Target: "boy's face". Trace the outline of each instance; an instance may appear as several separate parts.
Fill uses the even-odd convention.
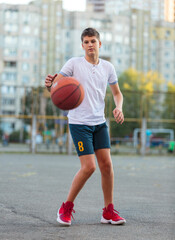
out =
[[[101,46],[101,42],[100,40],[95,37],[97,36],[88,37],[90,36],[86,36],[83,38],[82,47],[85,51],[85,55],[89,57],[96,56],[98,57],[99,53],[99,49]]]

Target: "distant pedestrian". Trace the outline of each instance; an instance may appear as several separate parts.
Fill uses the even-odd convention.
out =
[[[9,139],[9,135],[6,133],[4,133],[2,137],[2,142],[3,146],[8,146]]]

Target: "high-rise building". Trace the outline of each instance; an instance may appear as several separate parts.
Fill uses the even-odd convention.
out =
[[[108,0],[87,0],[86,2],[87,6],[90,5],[92,5],[93,9],[93,11],[98,12],[104,12],[105,10],[105,2]]]
[[[158,24],[156,24],[156,23],[152,25],[151,30],[151,50],[150,54],[151,64],[151,69],[161,74],[167,82],[172,81],[175,85],[175,45],[174,28],[174,24],[172,23],[166,22],[162,22]]]
[[[1,87],[0,96],[0,115],[5,114],[18,115],[21,110],[21,104],[20,100],[23,93],[15,86],[44,86],[44,79],[47,74],[53,74],[59,71],[63,64],[71,57],[84,55],[81,44],[80,36],[83,30],[88,27],[94,27],[100,32],[102,44],[100,51],[100,57],[110,61],[114,64],[118,75],[131,66],[140,71],[145,72],[152,70],[159,72],[166,80],[175,83],[175,53],[174,22],[167,19],[164,14],[165,2],[167,3],[166,7],[171,6],[168,1],[160,0],[147,0],[143,1],[137,0],[117,0],[86,1],[89,5],[86,12],[71,12],[62,10],[62,0],[37,0],[27,5],[15,5],[0,4],[0,83]],[[40,114],[44,114],[44,106],[40,107]],[[6,125],[12,125],[12,122],[6,121]],[[92,7],[97,7],[96,3],[101,4],[98,9]],[[43,106],[46,104],[43,96],[42,102]]]
[[[150,41],[150,28],[151,24],[150,17],[150,11],[138,9],[131,9],[130,16],[129,26],[130,34],[129,38],[130,44],[130,51],[129,62],[130,66],[140,71],[145,72],[149,71],[150,69]]]
[[[40,23],[40,85],[44,86],[44,81],[45,77],[48,73],[52,74],[58,71],[58,70],[62,64],[62,43],[63,45],[62,37],[63,19],[62,0],[36,0],[36,1],[32,3],[40,9],[41,18]]]
[[[164,0],[165,7],[164,9],[165,21],[171,22],[175,22],[175,0]]]
[[[59,71],[60,66],[63,64],[64,58],[62,51],[64,43],[62,37],[63,32],[62,27],[63,20],[62,5],[62,0],[36,0],[27,5],[20,5],[0,4],[0,20],[1,18],[0,27],[1,36],[0,47],[0,81],[1,89],[0,96],[1,100],[0,105],[0,115],[18,115],[21,111],[21,100],[24,93],[20,87],[31,87],[44,86],[44,81],[47,74],[52,74]],[[3,122],[3,128],[10,129],[12,125],[16,129],[20,123],[20,121],[14,121],[11,117],[11,120],[7,119]],[[40,113],[43,113],[42,108],[40,108]]]
[[[153,70],[158,72],[164,77],[167,82],[171,81],[175,83],[175,67],[174,62],[175,58],[175,54],[174,21],[173,19],[174,15],[174,0],[147,0],[143,1],[137,0],[121,0],[116,1],[114,0],[106,1],[106,11],[108,14],[113,12],[113,14],[120,16],[126,16],[130,17],[129,26],[130,35],[129,36],[130,45],[129,65],[139,70],[144,72],[149,70]],[[116,26],[120,24],[121,23],[116,23]]]
[[[40,12],[38,7],[31,5],[16,5],[0,4],[0,37],[0,86],[1,84],[0,93],[0,114],[7,115],[18,115],[21,111],[21,98],[24,94],[24,89],[18,88],[21,86],[39,86],[39,82],[40,76],[39,70],[40,62],[39,64],[40,54]],[[4,130],[12,128],[16,128],[20,121],[16,121],[14,126],[14,119],[4,119],[2,126]]]
[[[143,1],[137,0],[110,0],[105,2],[105,11],[109,14],[129,14],[131,9],[134,9],[146,11],[150,11],[150,17],[155,21],[164,20],[164,0],[147,0]]]
[[[102,12],[97,12],[94,16],[94,12],[90,11],[83,12],[73,12],[68,15],[69,21],[67,20],[71,24],[64,29],[65,34],[64,38],[66,43],[64,51],[66,55],[65,56],[65,61],[69,59],[70,57],[75,56],[83,56],[84,52],[81,45],[81,41],[80,37],[82,32],[87,26],[96,28],[100,33],[102,44],[100,51],[100,57],[107,60],[111,61],[114,65],[116,69],[118,74],[119,74],[129,67],[130,43],[130,33],[129,24],[130,20],[128,16],[122,16],[110,15],[112,16],[107,15]],[[66,45],[69,47],[71,54],[66,54]],[[67,37],[67,33],[69,33],[69,37]]]

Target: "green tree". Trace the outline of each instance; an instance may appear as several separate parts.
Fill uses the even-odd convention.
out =
[[[162,118],[164,119],[168,119],[170,120],[170,122],[165,124],[166,129],[167,128],[174,129],[175,132],[175,123],[173,121],[175,120],[175,84],[174,84],[170,81],[169,83],[168,81],[167,88],[167,92],[165,96],[164,104],[164,108],[163,108],[164,110],[162,114]],[[171,120],[172,120],[173,120],[172,123]]]
[[[124,97],[123,111],[124,111],[125,118],[136,120],[140,119],[144,116],[147,117],[151,117],[156,110],[158,113],[159,109],[157,107],[157,102],[161,102],[160,101],[157,96],[155,98],[155,91],[159,91],[164,83],[164,79],[156,72],[151,71],[144,73],[138,71],[132,68],[128,69],[119,76],[119,85]],[[116,127],[116,123],[111,125],[111,130],[112,134],[122,136],[131,135],[134,129],[135,128],[140,127],[139,121],[124,123],[122,127],[120,126]],[[112,109],[115,107],[114,102],[112,105]]]

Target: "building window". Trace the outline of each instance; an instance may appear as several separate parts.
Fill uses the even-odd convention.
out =
[[[169,52],[165,52],[164,56],[165,55],[167,57],[169,57]]]
[[[37,73],[38,68],[36,64],[34,64],[33,69],[34,73]]]
[[[29,34],[31,31],[30,27],[27,25],[23,27],[23,33],[25,34]]]
[[[30,81],[29,76],[23,76],[22,79],[22,83],[29,83],[29,79]]]
[[[4,29],[5,31],[10,32],[17,32],[18,30],[18,26],[15,24],[5,24]]]
[[[121,59],[117,59],[117,63],[120,64],[122,63]]]
[[[13,72],[3,72],[2,75],[2,80],[5,81],[9,82],[12,81],[16,81],[17,77],[17,74]]]
[[[155,48],[157,47],[157,40],[153,40],[152,43],[152,47]]]
[[[106,33],[105,39],[107,40],[105,41],[111,41],[112,39],[112,34],[110,33]]]
[[[5,42],[5,44],[14,45],[16,45],[18,42],[18,37],[14,36],[5,36],[4,40]]]
[[[13,68],[15,68],[17,66],[17,62],[15,61],[4,61],[4,67]]]
[[[107,44],[103,44],[102,47],[103,50],[106,51],[110,51],[111,49],[111,45]]]
[[[165,74],[165,79],[169,80],[170,77],[169,74]]]
[[[29,38],[25,37],[23,37],[21,42],[23,46],[29,46],[27,47],[31,46],[31,42]]]
[[[156,64],[154,63],[152,63],[151,68],[153,70],[157,69],[156,68]]]
[[[37,36],[39,35],[39,30],[40,29],[36,28],[34,30],[34,35]]]
[[[165,41],[165,46],[168,47],[170,46],[170,41],[165,40],[167,41]]]
[[[29,58],[30,54],[30,52],[26,50],[22,52],[23,59],[24,58],[26,59]]]
[[[126,37],[125,35],[124,42],[127,46],[129,43],[129,37]]]
[[[16,88],[15,87],[3,86],[2,85],[1,92],[3,94],[10,94],[8,93],[13,94],[16,92]]]
[[[98,28],[97,29],[102,27],[102,22],[100,20],[92,19],[94,20],[90,20],[90,26],[93,26],[94,28]]]
[[[48,9],[48,4],[43,4],[42,8],[44,9]]]
[[[15,49],[5,48],[4,51],[4,56],[16,57],[17,55],[17,49]]]
[[[49,20],[48,19],[48,17],[47,16],[43,16],[42,20],[45,21]]]
[[[170,68],[170,64],[168,63],[166,63],[165,66],[168,70]]]
[[[115,41],[118,43],[122,43],[123,41],[123,37],[119,35],[116,35],[115,37]]]
[[[166,37],[169,37],[170,35],[170,31],[168,29],[165,34]]]
[[[70,36],[70,32],[68,30],[66,33],[66,38],[68,38],[69,40]]]
[[[22,66],[22,70],[24,71],[28,71],[29,69],[29,64],[27,63],[23,63]]]
[[[23,15],[23,22],[24,24],[28,24],[31,20],[31,14],[25,12]]]
[[[2,104],[5,105],[14,105],[15,103],[15,99],[11,98],[3,98],[2,100]]]
[[[8,19],[13,19],[13,20],[17,19],[18,15],[18,10],[12,9],[8,9],[10,10],[6,10],[5,13],[5,18]]]
[[[115,25],[115,30],[118,31],[122,31],[123,29],[123,25],[122,25],[118,23],[118,24]]]
[[[15,111],[8,111],[4,110],[1,112],[5,115],[15,115]]]
[[[122,52],[122,47],[118,46],[116,48],[116,52],[117,54],[121,54]]]

